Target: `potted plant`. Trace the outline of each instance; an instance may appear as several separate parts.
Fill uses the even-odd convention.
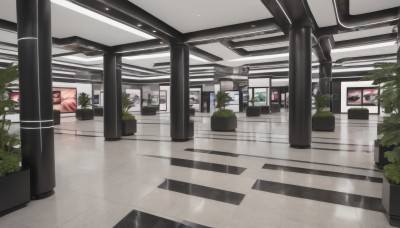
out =
[[[237,118],[235,114],[232,110],[229,110],[225,109],[225,104],[233,100],[229,95],[223,92],[219,91],[216,96],[217,105],[218,111],[214,112],[211,118],[211,129],[214,131],[234,131],[237,127]]]
[[[9,133],[9,130],[12,122],[6,118],[15,105],[14,101],[4,96],[0,96],[0,114],[1,118],[0,127],[0,202],[0,215],[2,215],[24,206],[30,201],[30,172],[29,168],[20,166],[21,162],[21,156],[20,141],[17,136]],[[18,73],[17,66],[10,65],[4,69],[0,69],[0,94],[5,94],[7,85],[13,81],[18,79]]]
[[[93,110],[94,112],[94,116],[103,116],[104,115],[104,111],[103,107],[94,107]]]
[[[355,119],[368,120],[369,118],[369,109],[361,107],[356,107],[354,108],[350,108],[348,111],[348,119]]]
[[[134,133],[136,133],[137,126],[137,122],[136,121],[135,116],[130,113],[129,114],[129,109],[133,107],[133,102],[130,98],[130,94],[123,93],[121,98],[122,108],[122,135],[125,136],[134,135]]]
[[[92,120],[94,119],[94,115],[93,110],[88,108],[91,104],[91,99],[87,93],[81,92],[78,97],[78,105],[82,106],[81,107],[81,109],[77,109],[76,112],[76,118],[79,120]]]
[[[330,95],[326,94],[325,95],[318,91],[314,96],[315,100],[316,113],[312,116],[312,130],[315,131],[334,131],[335,129],[335,118],[332,112],[323,110],[329,106],[330,99],[331,99]]]
[[[194,136],[194,120],[190,119],[189,126],[189,132],[188,135],[189,133],[189,138],[193,138]]]
[[[156,115],[156,112],[158,108],[157,106],[151,106],[152,102],[152,98],[153,98],[151,94],[148,94],[148,95],[147,99],[144,99],[142,100],[142,104],[145,102],[146,102],[147,106],[142,105],[142,107],[141,112],[142,115]]]
[[[60,110],[53,110],[53,117],[54,125],[59,125],[60,123],[60,116],[61,118],[60,114],[61,114]]]
[[[246,108],[246,116],[249,117],[255,117],[260,116],[261,112],[261,108],[258,106],[254,106],[254,105],[255,100],[253,96],[249,101],[251,105]]]
[[[383,122],[379,124],[378,133],[382,135],[381,139],[379,141],[380,146],[386,147],[385,157],[388,159],[389,164],[384,166],[384,177],[382,191],[382,204],[387,213],[390,225],[398,227],[400,224],[400,145],[400,62],[395,63],[378,63],[374,66],[379,69],[375,71],[374,74],[364,77],[364,80],[373,80],[373,85],[380,85],[383,90],[381,94],[376,97],[380,104],[390,116],[384,118]]]

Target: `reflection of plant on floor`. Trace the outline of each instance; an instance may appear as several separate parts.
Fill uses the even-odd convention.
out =
[[[124,93],[123,93],[121,98],[122,108],[122,120],[134,120],[135,118],[135,116],[130,113],[129,112],[129,108],[130,110],[133,106],[133,101],[130,97],[130,94]]]
[[[384,167],[384,174],[387,180],[393,184],[400,185],[400,62],[395,63],[379,63],[375,64],[376,71],[371,75],[364,77],[363,80],[372,80],[374,85],[380,85],[383,91],[380,95],[376,96],[376,98],[387,113],[391,113],[389,117],[384,117],[384,121],[378,126],[378,133],[383,135],[380,141],[380,145],[387,147],[394,146],[393,150],[385,153],[385,157],[389,160],[390,163]]]
[[[7,114],[9,114],[17,103],[9,98],[4,98],[7,96],[0,96],[0,114],[1,118],[0,127],[0,177],[14,173],[20,171],[21,152],[20,145],[20,141],[16,135],[8,133],[11,125],[11,121],[6,119]],[[4,69],[0,69],[0,94],[3,95],[7,92],[6,87],[12,82],[18,79],[19,75],[17,66],[11,64]]]

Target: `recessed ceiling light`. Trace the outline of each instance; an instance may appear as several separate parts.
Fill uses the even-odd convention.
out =
[[[143,25],[141,24],[137,24],[137,26],[141,27]]]
[[[289,55],[289,53],[283,53],[279,54],[268,55],[256,56],[246,57],[230,60],[229,61],[237,62],[235,61],[247,61],[256,60],[269,59],[273,58],[288,57]]]
[[[74,11],[102,22],[112,26],[118,28],[127,32],[129,32],[146,39],[155,39],[155,37],[127,25],[119,22],[107,17],[95,12],[80,6],[68,1],[64,0],[51,0],[51,2],[58,5]]]
[[[52,73],[62,74],[71,75],[76,75],[76,73],[72,72],[65,71],[53,70]]]
[[[253,24],[252,23],[251,27],[254,28],[257,26]]]
[[[107,11],[109,11],[109,8],[107,7],[104,9]]]
[[[151,32],[155,33],[158,31],[154,30]]]
[[[199,14],[196,16],[200,17],[202,15]]]

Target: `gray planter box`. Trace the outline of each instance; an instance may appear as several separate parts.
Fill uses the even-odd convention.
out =
[[[235,130],[237,127],[237,118],[236,116],[229,118],[223,118],[211,116],[211,127],[212,131],[221,131],[226,132],[235,131]]]
[[[60,117],[61,112],[59,111],[53,111],[53,119],[54,125],[60,125],[60,121],[61,115]]]
[[[365,109],[356,110],[358,109],[349,109],[348,112],[348,119],[355,119],[368,120],[369,118],[369,110],[367,109],[363,110]]]
[[[158,107],[154,107],[150,106],[150,107],[148,106],[144,106],[146,107],[142,107],[141,112],[142,115],[156,115],[156,113],[158,109]]]
[[[386,165],[390,163],[389,162],[384,156],[385,152],[393,150],[394,147],[393,146],[389,147],[387,147],[379,145],[379,139],[376,139],[374,143],[374,160],[377,166],[381,169]]]
[[[189,125],[189,133],[188,134],[189,138],[193,138],[194,136],[194,122],[190,122]]]
[[[94,118],[94,114],[92,109],[80,109],[76,110],[76,118],[79,120],[93,120]]]
[[[0,178],[0,216],[7,214],[25,206],[30,200],[30,169],[26,169]]]
[[[323,117],[324,118],[318,117],[312,117],[312,130],[315,131],[327,131],[331,132],[335,131],[335,118],[333,117],[329,118]]]
[[[260,116],[261,112],[261,108],[257,106],[250,106],[246,108],[246,116],[249,117],[256,117]]]
[[[387,214],[388,219],[391,226],[400,227],[400,185],[390,184],[384,177],[382,187],[382,204]]]
[[[136,119],[132,120],[122,120],[122,134],[123,136],[127,136],[134,135],[136,133],[137,129],[137,123]]]
[[[273,113],[280,112],[280,108],[281,108],[279,104],[271,104],[270,109],[271,113]]]
[[[94,111],[94,116],[103,116],[104,114],[104,109],[102,108],[95,108],[93,109]]]

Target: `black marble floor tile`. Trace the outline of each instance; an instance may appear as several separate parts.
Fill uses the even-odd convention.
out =
[[[246,168],[234,166],[220,164],[205,162],[182,159],[152,155],[144,155],[142,156],[157,158],[170,160],[170,164],[174,166],[177,166],[190,168],[204,170],[223,173],[230,174],[239,175],[244,172]]]
[[[225,152],[212,150],[196,149],[192,148],[188,148],[186,149],[185,150],[185,151],[201,153],[217,155],[233,157],[239,157],[239,155],[235,153]]]
[[[116,228],[209,228],[202,225],[184,221],[180,223],[178,222],[167,219],[143,212],[134,210],[123,218],[118,224],[113,227]]]
[[[313,188],[305,187],[294,185],[268,181],[261,180],[257,180],[251,189],[274,193],[294,197],[312,200],[342,205],[360,208],[375,211],[382,212],[384,211],[381,198],[370,197],[353,194],[332,191]]]
[[[240,205],[245,196],[244,194],[237,193],[223,190],[194,184],[168,179],[167,179],[157,187],[159,188],[172,191],[190,195],[204,198],[218,201],[222,202],[236,205]]]
[[[319,170],[303,168],[287,166],[278,165],[270,164],[266,164],[261,168],[265,169],[274,170],[280,170],[289,172],[293,172],[300,173],[316,175],[334,177],[351,179],[368,181],[376,183],[382,183],[384,179],[377,177],[371,177],[367,176],[359,175],[344,173],[328,171],[323,170]]]

